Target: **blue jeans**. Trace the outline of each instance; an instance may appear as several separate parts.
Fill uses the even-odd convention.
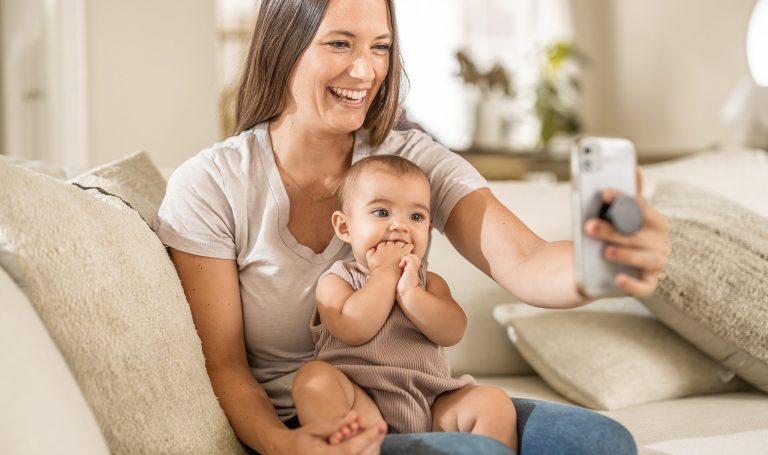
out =
[[[579,455],[588,454],[635,455],[638,450],[630,433],[620,424],[604,416],[583,408],[535,400],[513,398],[517,413],[517,426],[520,455]],[[386,436],[381,451],[382,455],[412,454],[417,455],[511,455],[511,451],[498,441],[485,437],[462,433],[420,433],[416,434],[392,434]]]

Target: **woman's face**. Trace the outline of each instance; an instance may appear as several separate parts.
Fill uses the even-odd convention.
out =
[[[313,40],[294,66],[289,80],[284,109],[280,117],[290,116],[296,124],[315,131],[336,134],[347,134],[361,127],[369,107],[387,74],[389,63],[390,48],[393,40],[387,5],[384,0],[330,0],[325,15]]]

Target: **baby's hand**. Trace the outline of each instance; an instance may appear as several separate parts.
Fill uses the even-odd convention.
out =
[[[414,247],[412,244],[407,244],[401,241],[386,241],[380,243],[375,247],[370,249],[366,254],[366,260],[368,268],[371,272],[380,267],[390,266],[395,267],[399,265],[402,258],[410,253]]]
[[[419,280],[420,258],[414,254],[409,254],[401,258],[399,265],[399,267],[403,269],[403,272],[397,286],[397,292],[398,296],[402,295],[408,291],[419,286],[420,285]]]

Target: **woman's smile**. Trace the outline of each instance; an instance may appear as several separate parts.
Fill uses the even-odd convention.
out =
[[[361,90],[357,90],[334,87],[328,87],[328,91],[337,102],[343,106],[353,108],[361,108],[365,107],[365,103],[368,91],[367,89]]]

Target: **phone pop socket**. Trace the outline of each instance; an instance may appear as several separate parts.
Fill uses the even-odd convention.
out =
[[[642,212],[638,203],[633,197],[622,195],[616,198],[612,203],[604,203],[601,207],[598,217],[611,223],[616,231],[624,235],[631,235],[638,231],[642,225],[643,221]]]

